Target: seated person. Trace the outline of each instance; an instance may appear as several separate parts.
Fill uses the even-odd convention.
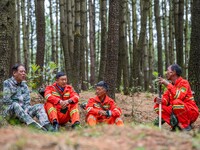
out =
[[[45,105],[45,109],[48,115],[48,117],[50,121],[53,125],[56,131],[57,130],[58,131],[59,124],[61,125],[65,124],[70,121],[71,121],[72,125],[72,128],[79,127],[80,127],[80,119],[79,115],[78,106],[79,96],[70,85],[67,85],[67,78],[66,74],[62,72],[58,72],[56,75],[56,79],[55,83],[52,84],[54,85],[47,86],[45,90],[45,94],[44,95],[46,100]]]
[[[87,122],[89,126],[94,126],[98,123],[115,124],[118,126],[122,126],[124,125],[122,120],[120,117],[120,116],[122,113],[120,108],[116,106],[116,104],[113,99],[112,99],[107,95],[108,85],[104,81],[100,81],[96,86],[96,97],[92,98],[89,99],[85,109],[87,110],[86,121]]]
[[[189,131],[192,129],[191,124],[197,120],[199,113],[198,108],[195,102],[189,82],[181,77],[181,73],[182,73],[180,66],[176,64],[173,64],[168,67],[166,76],[167,80],[161,77],[159,77],[159,83],[165,85],[167,89],[162,96],[162,98],[155,98],[155,103],[154,109],[157,114],[159,114],[159,104],[162,103],[162,122],[164,122],[168,123],[172,128],[172,132],[177,127],[182,130]],[[168,81],[170,79],[171,83]]]
[[[49,121],[43,105],[44,104],[38,104],[31,106],[30,103],[30,93],[28,87],[24,81],[26,76],[26,71],[24,65],[20,64],[15,64],[12,68],[12,70],[13,76],[3,82],[3,92],[4,96],[3,97],[3,101],[4,109],[3,114],[6,119],[16,118],[30,126],[41,129],[45,131],[50,130],[52,132],[53,128]],[[37,122],[32,118],[35,117],[39,120],[40,123]]]

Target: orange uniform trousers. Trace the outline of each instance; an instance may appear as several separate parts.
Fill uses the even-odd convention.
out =
[[[170,126],[170,118],[173,108],[173,111],[178,120],[179,124],[178,124],[180,128],[185,128],[189,125],[196,121],[196,118],[197,120],[199,114],[198,114],[196,110],[193,109],[193,106],[189,106],[191,105],[189,103],[185,103],[182,101],[178,99],[177,99],[172,102],[172,105],[166,106],[167,105],[162,105],[162,119],[168,123]],[[154,109],[155,110],[158,115],[159,113],[159,105],[157,104],[155,104]],[[178,106],[180,107],[177,107]]]
[[[59,111],[62,109],[59,108],[55,108],[57,107],[52,104],[52,103],[46,102],[48,103],[45,103],[44,107],[46,111],[46,112],[48,115],[49,121],[52,123],[55,118],[58,122],[58,123],[62,125],[63,124],[67,123],[69,120],[73,124],[77,121],[81,120],[80,119],[78,108],[78,103],[74,104],[70,104],[68,105],[68,109],[66,113],[65,114]]]
[[[99,123],[114,124],[116,124],[118,126],[123,126],[124,124],[121,118],[119,117],[114,117],[112,116],[108,118],[106,116],[102,116],[98,115],[97,116],[92,114],[89,114],[86,118],[86,122],[89,124],[87,125],[94,126]]]

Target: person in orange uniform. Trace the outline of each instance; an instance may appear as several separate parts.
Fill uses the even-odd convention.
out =
[[[180,65],[174,64],[168,67],[166,75],[167,79],[167,80],[161,77],[158,78],[160,84],[161,84],[165,85],[167,89],[164,93],[162,97],[163,98],[158,98],[158,97],[154,99],[155,104],[154,109],[157,114],[159,114],[159,105],[161,102],[162,106],[162,115],[163,123],[166,122],[174,129],[177,127],[182,130],[189,131],[192,129],[191,124],[197,120],[199,113],[198,108],[195,102],[189,82],[181,77],[181,73],[182,73]],[[178,121],[174,125],[172,115],[174,115],[176,120]],[[167,81],[170,80],[171,82]]]
[[[45,109],[48,115],[48,117],[50,121],[53,125],[56,131],[58,130],[59,125],[62,125],[68,122],[69,121],[71,121],[72,125],[72,128],[74,128],[81,125],[79,120],[80,120],[78,108],[79,95],[75,92],[72,86],[68,85],[67,84],[67,78],[66,74],[62,72],[58,72],[56,75],[56,82],[51,85],[46,87],[44,96],[45,96],[46,101],[45,104]]]
[[[86,107],[87,114],[86,117],[86,122],[87,122],[89,126],[94,126],[98,123],[115,124],[118,126],[122,126],[124,125],[122,120],[119,116],[123,113],[122,112],[120,108],[116,106],[116,104],[113,99],[112,99],[107,95],[108,85],[104,81],[100,81],[96,86],[96,97],[92,98],[89,99],[87,104]]]

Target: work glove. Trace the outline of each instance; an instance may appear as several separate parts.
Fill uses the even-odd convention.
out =
[[[170,123],[172,127],[174,127],[178,125],[178,120],[174,113],[172,111],[170,118]]]
[[[87,102],[84,102],[80,104],[80,107],[85,110],[86,108]]]
[[[111,110],[107,110],[106,113],[107,115],[105,116],[110,117],[112,116],[112,114]]]

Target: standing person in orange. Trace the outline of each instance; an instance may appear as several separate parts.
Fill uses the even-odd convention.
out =
[[[56,79],[55,83],[52,84],[54,85],[47,86],[45,90],[45,94],[44,95],[46,100],[45,105],[45,109],[48,115],[48,117],[50,121],[53,125],[56,131],[58,131],[58,128],[59,124],[62,125],[68,122],[69,121],[71,121],[72,125],[72,128],[74,128],[81,125],[79,120],[80,120],[78,108],[79,95],[75,92],[72,86],[68,85],[67,84],[67,78],[66,74],[62,72],[58,72],[56,75]]]
[[[98,123],[117,124],[115,125],[119,126],[123,126],[123,122],[120,116],[122,113],[120,108],[116,106],[116,104],[113,99],[110,98],[107,94],[108,86],[104,81],[100,81],[96,86],[96,97],[92,98],[90,98],[86,106],[87,114],[86,118],[86,122],[91,126],[95,126]]]
[[[157,114],[159,114],[159,105],[161,102],[162,106],[162,115],[163,123],[166,122],[174,129],[177,127],[182,130],[189,131],[192,129],[191,126],[192,123],[195,122],[199,115],[198,108],[195,102],[189,82],[181,77],[181,73],[182,73],[180,66],[176,64],[173,64],[168,67],[166,76],[167,80],[166,80],[161,77],[158,78],[160,84],[161,84],[165,85],[167,89],[164,93],[162,97],[163,98],[158,98],[158,97],[154,99],[155,104],[154,109]],[[170,80],[171,82],[167,81]]]

